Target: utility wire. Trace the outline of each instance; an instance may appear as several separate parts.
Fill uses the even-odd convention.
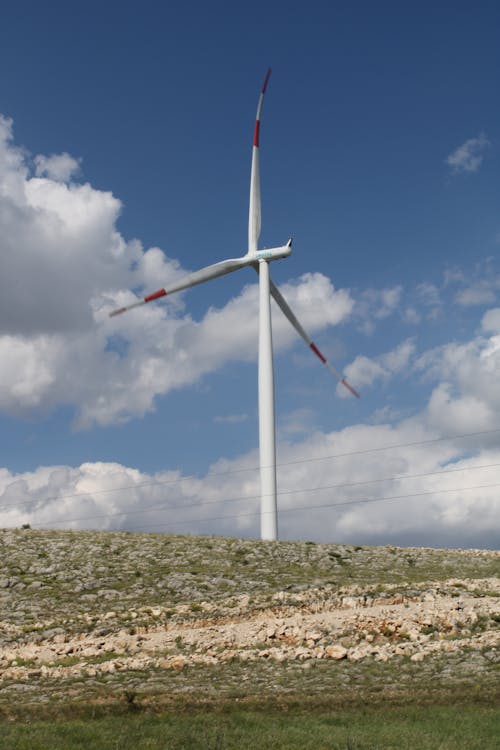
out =
[[[332,503],[302,506],[280,509],[280,513],[294,512],[303,510],[322,509],[332,508],[391,501],[427,496],[435,494],[445,494],[455,492],[471,491],[479,489],[494,488],[500,487],[500,483],[492,483],[494,484],[477,485],[470,487],[464,487],[442,490],[434,490],[403,495],[390,496],[379,498],[361,498],[357,500],[344,501],[339,503]],[[162,524],[155,523],[155,529],[186,524],[249,517],[262,515],[260,510],[245,513],[233,514],[221,516],[190,519]],[[67,523],[72,521],[66,520],[31,524],[34,526],[43,526],[62,523]],[[151,527],[136,527],[135,531],[147,530]],[[79,520],[94,520],[91,518],[85,519],[73,519],[74,521]]]
[[[478,485],[470,487],[433,491],[429,491],[404,495],[391,496],[380,498],[365,498],[352,501],[343,501],[345,502],[303,506],[297,507],[280,509],[280,514],[284,513],[316,509],[323,509],[356,505],[400,500],[436,494],[440,494],[490,488],[495,488],[500,487],[500,483],[494,483],[495,484]],[[221,516],[218,517],[191,519],[184,521],[176,521],[165,524],[155,524],[155,529],[190,523],[195,523],[218,520],[230,519],[257,516],[261,515],[260,510],[253,512]],[[146,530],[151,527],[140,527],[133,530],[137,531]],[[266,511],[266,513],[271,513],[274,511]]]
[[[313,462],[347,457],[400,448],[413,447],[451,440],[455,440],[500,433],[500,428],[496,429],[462,434],[405,443],[394,444],[323,456],[298,459],[286,462],[280,462],[276,464],[277,468]],[[170,486],[191,480],[201,481],[196,475],[189,475],[180,479],[170,480],[159,480],[145,482],[113,488],[102,489],[89,492],[74,493],[67,495],[57,495],[43,499],[46,502],[106,494],[145,487],[163,486]],[[224,477],[239,473],[259,470],[259,466],[235,469],[225,472],[211,472],[205,475],[204,480],[215,477]],[[15,502],[10,504],[0,505],[0,510],[12,507],[16,508],[24,505],[29,505],[36,501],[30,500],[19,503]],[[106,479],[122,472],[114,472],[105,476]],[[376,481],[387,481],[385,480],[372,480]]]
[[[240,496],[242,497],[212,500],[180,505],[170,505],[166,507],[162,505],[156,505],[136,510],[124,511],[113,513],[52,521],[33,523],[34,526],[48,526],[48,525],[105,519],[123,516],[138,515],[154,511],[166,512],[213,504],[257,500],[261,495]],[[312,488],[305,488],[290,490],[278,491],[278,496],[297,494],[343,488],[363,485],[380,482],[401,480],[453,473],[460,471],[467,471],[467,468],[447,470],[410,475],[405,475],[357,482],[328,485]],[[410,497],[429,494],[454,491],[460,490],[432,490],[425,492],[406,495],[400,497]],[[500,463],[473,467],[473,469],[482,469],[500,466]],[[349,501],[345,504],[353,504],[371,501],[366,499],[356,501]],[[489,487],[498,485],[478,485],[477,487]],[[175,523],[191,523],[190,520]],[[227,517],[239,517],[239,513],[235,515]],[[305,506],[314,508],[324,506]],[[380,501],[377,497],[374,501]]]

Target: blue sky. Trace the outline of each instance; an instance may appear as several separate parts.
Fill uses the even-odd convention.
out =
[[[498,27],[500,11],[495,3],[308,3],[254,3],[244,9],[228,3],[52,3],[48,6],[27,2],[4,9],[0,38],[0,264],[0,526],[20,524],[257,535],[258,523],[256,330],[256,277],[247,269],[110,322],[105,312],[128,298],[128,288],[147,294],[184,272],[246,252],[250,155],[257,96],[267,66],[273,69],[264,107],[261,137],[263,213],[262,247],[295,239],[291,258],[272,264],[273,277],[317,343],[362,393],[361,401],[346,398],[278,313],[274,317],[281,537],[333,541],[470,546],[498,546],[500,338]],[[436,438],[475,435],[436,443]]]

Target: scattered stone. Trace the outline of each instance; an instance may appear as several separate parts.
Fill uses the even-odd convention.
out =
[[[337,644],[338,645],[334,645],[326,647],[325,652],[328,657],[337,660],[343,659],[347,657],[348,650],[342,646]]]
[[[408,551],[382,548],[352,549],[335,545],[265,544],[249,540],[233,540],[78,532],[32,531],[20,541],[20,530],[0,531],[2,558],[0,565],[0,698],[11,690],[37,691],[42,701],[49,686],[58,686],[63,696],[65,680],[116,687],[123,677],[128,683],[159,680],[193,666],[201,668],[232,662],[252,670],[257,662],[265,669],[332,669],[345,684],[371,661],[429,665],[433,659],[466,660],[472,675],[482,674],[500,662],[499,647],[500,592],[498,552],[411,550],[412,576],[417,568],[423,579],[408,585],[390,571],[406,566]],[[435,573],[442,566],[456,577],[425,578],[427,567]],[[452,679],[443,669],[439,679]],[[345,662],[336,667],[327,660]],[[332,581],[332,559],[336,562]]]
[[[411,654],[410,660],[413,662],[421,662],[425,659],[425,654],[422,652],[418,652],[412,655]]]

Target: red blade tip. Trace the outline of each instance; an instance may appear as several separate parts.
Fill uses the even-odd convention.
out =
[[[355,397],[359,399],[360,397],[359,393],[343,378],[341,382]]]
[[[271,73],[271,68],[268,68],[264,81],[262,88],[262,94],[264,94],[266,90],[267,86]]]
[[[119,308],[109,313],[109,317],[113,317],[121,314],[125,312],[127,308]]]

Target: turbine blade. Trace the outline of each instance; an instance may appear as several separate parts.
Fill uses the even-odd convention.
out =
[[[248,251],[252,253],[257,251],[261,228],[261,209],[260,186],[259,155],[259,146],[260,120],[264,97],[271,71],[270,67],[266,74],[259,98],[254,131],[254,137],[252,153],[249,211],[248,244]]]
[[[296,330],[309,347],[330,371],[339,382],[346,388],[357,398],[360,398],[359,393],[349,384],[344,376],[330,363],[327,360],[309,336],[296,317],[283,296],[271,279],[270,284],[270,291],[272,296],[284,314]]]
[[[241,258],[229,259],[208,266],[187,275],[178,281],[167,287],[158,290],[136,302],[124,307],[112,311],[108,316],[113,317],[172,293],[180,291],[230,273],[250,264],[251,260],[245,256]]]

